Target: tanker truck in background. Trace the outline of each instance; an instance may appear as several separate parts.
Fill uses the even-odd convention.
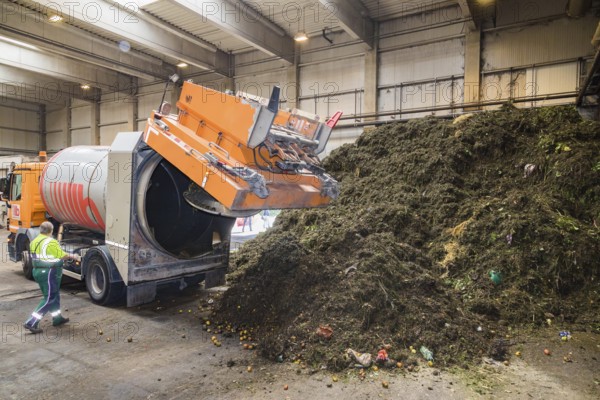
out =
[[[143,132],[119,133],[110,146],[73,146],[58,152],[51,159],[15,165],[8,178],[8,187],[4,197],[8,204],[8,253],[11,260],[22,263],[24,275],[31,279],[32,267],[29,244],[38,233],[40,223],[48,218],[55,226],[55,234],[63,247],[82,256],[81,263],[70,262],[65,265],[63,274],[85,282],[91,301],[105,306],[125,299],[128,307],[152,301],[159,285],[170,284],[182,288],[204,281],[207,288],[223,284],[228,263],[231,231],[237,217],[249,216],[266,209],[322,207],[338,196],[338,184],[321,167],[317,154],[322,152],[341,113],[337,113],[325,123],[316,116],[297,110],[279,110],[279,89],[275,87],[269,100],[239,92],[235,95],[220,92],[185,81],[177,106],[178,113],[170,114],[171,104],[161,102],[159,110],[152,112]]]

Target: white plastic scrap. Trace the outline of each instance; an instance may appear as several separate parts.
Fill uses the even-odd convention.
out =
[[[351,349],[347,349],[346,354],[356,362],[360,364],[364,367],[369,367],[372,363],[372,358],[371,354],[367,353],[360,353],[355,351]]]
[[[530,176],[536,169],[536,165],[534,164],[526,164],[524,167],[524,176],[522,177],[526,178]]]

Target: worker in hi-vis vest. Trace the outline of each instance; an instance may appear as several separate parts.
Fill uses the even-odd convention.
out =
[[[45,314],[50,312],[53,319],[52,325],[57,326],[67,323],[69,319],[61,315],[60,306],[60,287],[62,275],[63,260],[68,259],[81,260],[80,255],[67,253],[62,250],[58,241],[52,237],[53,226],[51,222],[45,221],[40,226],[40,234],[30,243],[30,252],[32,256],[33,270],[33,276],[36,282],[38,283],[43,294],[43,298],[32,313],[30,318],[25,322],[24,327],[33,333],[41,333],[42,329],[39,326],[40,322]]]

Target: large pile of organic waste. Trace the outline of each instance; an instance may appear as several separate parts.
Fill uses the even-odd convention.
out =
[[[380,348],[387,347],[390,357],[411,365],[421,355],[411,350],[425,346],[433,352],[436,365],[466,364],[485,355],[503,357],[502,345],[519,327],[546,324],[550,319],[557,325],[599,330],[600,224],[600,124],[582,120],[573,107],[518,109],[507,105],[498,111],[486,112],[451,120],[428,118],[387,125],[364,133],[355,143],[338,148],[324,162],[325,169],[341,183],[341,196],[328,208],[282,212],[273,228],[244,245],[232,261],[229,290],[225,294],[218,310],[218,317],[234,325],[254,327],[260,353],[272,359],[295,360],[311,365],[327,365],[334,370],[351,365],[344,351],[349,348],[375,355]]]

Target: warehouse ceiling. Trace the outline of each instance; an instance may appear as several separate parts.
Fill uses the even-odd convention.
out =
[[[0,72],[4,72],[0,84],[19,83],[21,87],[52,84],[81,98],[96,96],[100,92],[126,91],[140,83],[162,81],[177,70],[183,75],[205,71],[231,77],[233,59],[237,54],[258,50],[266,55],[293,63],[296,43],[293,37],[303,31],[308,37],[321,36],[324,29],[328,32],[343,31],[372,49],[376,23],[446,7],[458,7],[469,26],[473,29],[486,8],[495,7],[495,0],[429,0],[425,2],[410,0],[299,0],[292,1],[190,0],[99,0],[82,2],[22,0],[2,2],[2,21],[0,27]],[[10,88],[3,95],[17,97],[24,101],[42,103],[47,100],[36,91]],[[187,64],[186,70],[179,66]]]

